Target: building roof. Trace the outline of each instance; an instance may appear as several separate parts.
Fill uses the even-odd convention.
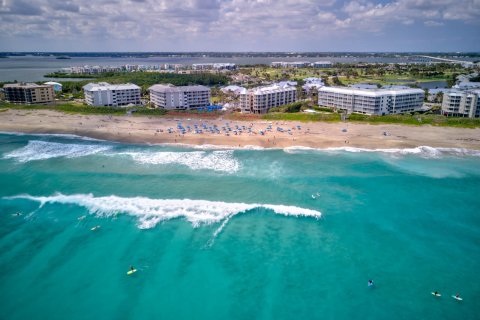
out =
[[[18,82],[20,83],[6,84],[2,87],[5,88],[25,88],[23,89],[31,88],[41,88],[50,87],[52,86],[47,84],[39,85],[34,83],[30,83]]]
[[[50,82],[46,82],[43,84],[50,85],[62,86],[62,84],[57,82],[49,81]]]
[[[149,91],[170,92],[176,92],[195,91],[210,91],[210,88],[201,85],[183,86],[177,86],[169,85],[157,84],[150,87],[149,86]]]
[[[243,87],[238,86],[234,85],[230,85],[221,89],[221,91],[225,93],[229,91],[233,92],[237,94],[241,93],[247,90]]]
[[[402,85],[385,85],[381,87],[384,89],[410,89],[410,87]]]
[[[86,91],[100,91],[121,90],[131,90],[140,89],[140,87],[134,84],[129,83],[125,84],[110,84],[106,82],[102,82],[98,83],[90,83],[82,87]]]
[[[449,88],[437,88],[435,89],[429,89],[428,92],[430,95],[441,93],[440,92],[444,93],[448,93],[453,90]]]
[[[480,89],[472,90],[458,90],[452,89],[447,92],[444,92],[445,95],[453,96],[457,96],[472,95],[472,94],[480,96]]]
[[[242,93],[243,94],[251,93],[255,95],[261,95],[265,94],[282,92],[289,91],[296,91],[296,88],[291,86],[279,86],[278,84],[274,84],[272,85],[263,87],[259,87],[250,89],[249,90]]]
[[[376,89],[379,87],[375,84],[362,83],[359,83],[355,84],[349,85],[349,87],[357,89]]]
[[[475,82],[463,81],[454,86],[453,88],[462,89],[476,88],[480,88],[480,82]]]
[[[421,89],[412,88],[406,89],[362,89],[347,87],[322,87],[318,92],[326,92],[339,93],[356,95],[373,96],[391,95],[408,94],[424,94],[424,91]]]
[[[281,81],[274,84],[275,85],[276,85],[283,88],[284,87],[290,87],[295,86],[299,83],[296,81]]]
[[[323,80],[321,78],[313,77],[308,77],[303,79],[305,83],[323,83]]]

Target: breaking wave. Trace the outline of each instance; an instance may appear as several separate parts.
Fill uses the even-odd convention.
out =
[[[229,203],[216,201],[181,199],[154,199],[143,197],[136,197],[128,198],[115,196],[95,197],[91,194],[84,194],[64,195],[59,193],[52,196],[41,196],[21,195],[9,197],[4,197],[4,199],[24,199],[40,203],[40,208],[48,203],[72,204],[84,207],[92,214],[102,217],[116,216],[122,212],[137,218],[139,228],[144,229],[152,228],[160,222],[178,218],[183,218],[190,222],[194,227],[220,222],[224,222],[221,227],[222,229],[231,217],[237,214],[258,208],[262,208],[270,210],[277,214],[288,216],[302,216],[307,217],[320,218],[321,214],[319,211],[292,206],[264,204]],[[216,233],[221,232],[220,228]]]
[[[117,153],[120,155],[126,155],[131,157],[135,161],[144,164],[166,165],[167,164],[178,164],[186,166],[193,170],[197,170],[208,169],[221,172],[234,173],[238,171],[240,167],[239,161],[233,156],[233,150],[227,150],[223,151],[219,151],[207,152],[203,151],[183,152],[129,152]]]
[[[476,150],[461,148],[449,148],[422,146],[411,148],[372,149],[351,147],[333,147],[322,149],[315,149],[315,148],[296,146],[298,147],[290,147],[284,148],[284,152],[289,153],[297,153],[305,151],[335,152],[349,152],[353,153],[374,152],[397,155],[417,155],[424,158],[440,158],[444,156],[459,156],[457,157],[469,156],[480,157],[480,150]]]
[[[62,157],[73,158],[91,155],[111,149],[111,147],[104,145],[82,144],[67,144],[61,143],[31,140],[27,145],[4,155],[4,159],[14,159],[22,163],[31,161]]]

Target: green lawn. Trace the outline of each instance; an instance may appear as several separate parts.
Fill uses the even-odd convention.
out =
[[[480,118],[470,119],[472,118],[447,117],[440,115],[427,114],[413,115],[399,115],[371,116],[359,114],[350,114],[347,122],[354,122],[374,124],[425,125],[470,128],[476,128],[480,127]],[[151,109],[143,107],[122,108],[108,107],[96,107],[88,106],[76,103],[64,103],[53,106],[43,105],[19,105],[0,103],[0,112],[4,112],[8,109],[27,110],[54,110],[66,113],[92,115],[98,114],[111,115],[125,115],[128,109],[138,109],[133,115],[143,115],[162,116],[168,114],[164,109]],[[341,117],[339,113],[327,112],[314,114],[300,113],[273,112],[263,115],[255,116],[236,114],[232,114],[232,119],[244,120],[255,119],[261,119],[273,121],[290,121],[313,122],[319,121],[330,122],[341,122]],[[193,112],[183,112],[182,115],[194,117],[206,115],[205,113]]]
[[[99,107],[89,106],[81,104],[75,103],[63,103],[56,105],[27,105],[5,104],[0,104],[0,110],[12,109],[23,110],[51,110],[60,111],[65,113],[82,114],[94,115],[94,114],[117,115],[125,115],[128,110],[133,109],[138,109],[134,114],[143,115],[162,115],[166,114],[166,111],[161,109],[150,109],[142,107],[121,108],[109,107]]]
[[[397,115],[375,116],[371,116],[359,114],[351,114],[349,117],[348,122],[355,122],[373,124],[388,124],[411,125],[426,125],[451,127],[474,128],[480,127],[480,118],[473,119],[469,118],[451,117],[447,117],[440,115],[427,114],[419,115]],[[334,113],[310,114],[302,113],[269,113],[262,116],[263,119],[277,121],[300,121],[305,122],[314,121],[337,122],[341,121],[341,117],[340,114]]]

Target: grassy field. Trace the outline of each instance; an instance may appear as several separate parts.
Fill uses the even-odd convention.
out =
[[[261,117],[266,120],[275,121],[290,121],[313,122],[320,121],[331,122],[340,122],[341,118],[340,114],[334,113],[320,113],[316,114],[298,113],[267,113]]]
[[[97,114],[112,115],[125,115],[128,110],[134,109],[138,110],[132,114],[139,115],[165,115],[167,111],[160,109],[150,109],[142,107],[123,108],[107,107],[96,107],[75,103],[64,103],[56,105],[27,105],[5,104],[0,104],[0,112],[8,109],[25,110],[51,110],[60,111],[69,114],[78,114],[93,115]]]
[[[413,85],[417,82],[442,81],[451,81],[455,74],[459,74],[465,72],[463,68],[454,67],[450,65],[426,66],[408,66],[406,70],[401,69],[395,70],[386,70],[384,66],[370,66],[367,68],[356,66],[337,65],[336,67],[330,68],[275,68],[267,66],[262,67],[242,68],[238,72],[249,75],[263,81],[271,81],[290,80],[299,81],[309,77],[320,77],[326,79],[329,85],[339,85],[332,80],[337,76],[341,83],[345,85],[367,82],[368,83],[384,85],[392,84],[401,85]]]
[[[480,119],[463,118],[455,117],[447,117],[440,115],[427,114],[421,115],[398,115],[372,116],[357,114],[351,114],[347,121],[372,124],[388,124],[411,125],[426,125],[452,127],[472,128],[476,128],[480,127]],[[307,114],[305,113],[269,113],[262,116],[262,119],[274,121],[299,121],[304,122],[315,121],[336,122],[340,122],[341,118],[340,114],[336,113]]]
[[[349,121],[360,122],[366,122],[370,124],[383,124],[388,123],[393,124],[416,125],[423,125],[442,126],[451,127],[474,128],[480,127],[480,118],[473,119],[471,118],[451,117],[447,117],[440,115],[427,114],[423,115],[398,115],[376,116],[370,116],[353,114],[349,116]]]
[[[66,103],[55,105],[19,105],[0,103],[0,112],[4,112],[8,109],[25,110],[54,110],[63,112],[69,114],[100,115],[126,115],[128,110],[134,109],[138,110],[133,115],[143,115],[154,116],[216,118],[220,116],[233,120],[252,121],[258,120],[277,121],[290,121],[313,122],[321,121],[326,122],[341,122],[341,116],[339,113],[327,112],[312,114],[297,112],[297,113],[274,112],[261,115],[248,115],[237,113],[226,114],[222,113],[214,113],[194,111],[188,112],[170,112],[160,109],[151,109],[142,107],[126,108],[102,107],[94,107],[76,103]],[[346,121],[373,124],[424,125],[470,128],[476,128],[480,127],[480,118],[473,119],[469,118],[447,117],[440,115],[427,114],[415,115],[400,115],[370,116],[358,114],[351,114]]]

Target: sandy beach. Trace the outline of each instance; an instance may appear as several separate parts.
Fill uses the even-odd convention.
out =
[[[300,146],[316,148],[341,147],[350,147],[376,149],[399,148],[412,148],[420,146],[465,148],[470,149],[480,149],[480,128],[472,129],[425,126],[379,125],[352,123],[299,122],[267,121],[234,121],[220,118],[216,119],[184,118],[179,119],[166,117],[90,115],[74,115],[48,110],[17,110],[11,109],[0,113],[0,131],[9,132],[71,134],[106,140],[137,143],[168,143],[238,147],[256,146],[266,148],[282,148],[292,146]],[[185,129],[184,135],[178,127],[179,121]],[[212,133],[210,128],[215,128],[219,130]],[[196,132],[195,125],[199,129],[201,133]],[[280,127],[284,132],[277,131]]]

